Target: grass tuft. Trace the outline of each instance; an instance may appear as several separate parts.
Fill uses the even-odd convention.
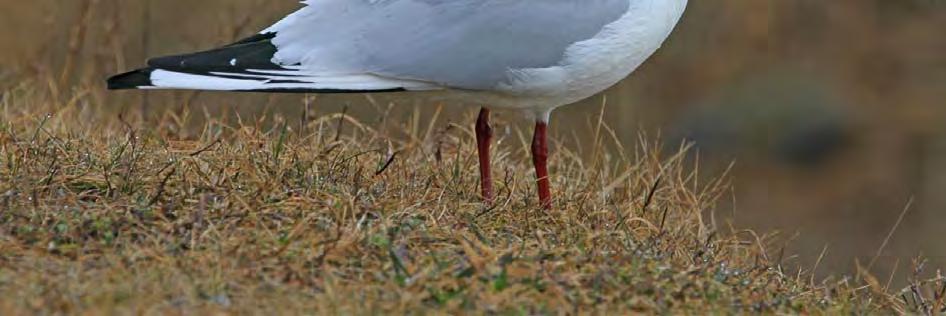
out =
[[[701,183],[683,147],[677,152],[663,152],[645,137],[632,149],[606,145],[608,127],[598,124],[591,157],[558,145],[552,161],[555,208],[547,212],[536,205],[533,178],[524,142],[503,142],[494,160],[498,168],[497,205],[489,207],[479,203],[473,133],[462,125],[424,134],[403,126],[403,135],[427,135],[400,140],[342,113],[296,123],[214,119],[188,128],[189,114],[168,112],[153,121],[130,121],[96,107],[93,95],[83,94],[61,102],[26,84],[3,92],[0,121],[0,308],[13,314],[60,313],[159,313],[194,312],[351,314],[444,312],[453,313],[548,314],[632,311],[644,313],[933,313],[944,310],[944,278],[920,281],[903,293],[889,293],[878,286],[853,284],[849,281],[816,283],[802,274],[786,274],[780,263],[783,254],[769,249],[774,239],[751,232],[713,227],[705,217],[727,188],[725,179]]]

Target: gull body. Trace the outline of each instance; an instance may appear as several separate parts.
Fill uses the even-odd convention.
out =
[[[553,109],[593,96],[628,76],[660,48],[684,13],[688,0],[307,0],[304,7],[256,35],[225,47],[203,52],[152,59],[147,67],[109,78],[110,89],[189,89],[237,91],[334,93],[418,92],[482,107],[476,126],[482,177],[481,189],[484,199],[491,202],[493,194],[489,158],[492,130],[489,123],[489,107],[521,110],[536,121],[536,133],[532,147],[541,204],[547,208],[552,206],[548,181],[546,127]]]

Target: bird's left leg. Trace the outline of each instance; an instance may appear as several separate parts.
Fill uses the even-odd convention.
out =
[[[492,182],[490,160],[490,151],[493,134],[493,130],[489,123],[490,111],[487,107],[483,107],[480,112],[475,126],[475,130],[477,141],[477,145],[481,177],[481,189],[482,197],[487,204],[492,204],[494,199],[493,183]]]
[[[548,152],[547,131],[548,123],[544,120],[540,119],[536,121],[533,141],[531,148],[532,152],[537,181],[539,200],[543,208],[547,210],[551,209],[552,205],[549,176],[547,164],[548,158]]]

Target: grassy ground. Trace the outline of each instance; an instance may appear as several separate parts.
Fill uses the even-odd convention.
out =
[[[726,194],[725,180],[698,184],[697,168],[680,153],[662,153],[644,139],[635,149],[612,145],[607,127],[594,125],[594,144],[576,152],[557,145],[552,163],[557,207],[548,213],[536,207],[524,132],[504,137],[497,153],[499,205],[489,208],[478,202],[473,140],[467,126],[409,123],[388,134],[341,114],[302,119],[254,118],[193,120],[186,107],[144,121],[131,115],[115,115],[96,106],[95,98],[77,89],[73,97],[26,83],[4,92],[0,112],[0,309],[15,314],[54,313],[221,313],[277,314],[472,313],[531,314],[634,312],[653,313],[926,313],[943,310],[943,279],[913,282],[914,286],[899,292],[868,276],[821,282],[781,267],[785,255],[776,241],[763,235],[714,225],[710,217],[716,199]]]

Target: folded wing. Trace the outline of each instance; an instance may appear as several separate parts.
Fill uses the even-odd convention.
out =
[[[310,71],[322,73],[369,73],[387,77],[425,81],[449,87],[475,90],[492,89],[508,78],[508,70],[551,67],[560,63],[567,48],[575,43],[592,38],[608,24],[620,18],[628,9],[630,0],[307,0],[306,7],[267,30],[276,34],[273,42],[278,49],[274,59],[281,64],[294,64]]]
[[[475,90],[491,90],[509,79],[510,70],[551,67],[561,63],[568,46],[591,38],[626,12],[631,0],[306,0],[306,6],[259,34],[227,46],[203,52],[151,59],[148,67],[109,78],[109,87],[113,89],[156,88],[250,91],[318,92],[323,93],[409,91],[449,88]]]

